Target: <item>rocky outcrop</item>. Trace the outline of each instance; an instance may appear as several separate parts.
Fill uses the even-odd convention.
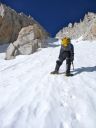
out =
[[[43,46],[45,42],[46,37],[44,33],[40,28],[39,25],[35,24],[33,25],[31,25],[27,27],[22,28],[20,32],[19,31],[19,35],[16,41],[10,44],[6,52],[6,59],[9,60],[7,59],[11,59],[15,58],[16,55],[24,55],[28,54],[27,55],[35,52],[38,48],[43,47]]]
[[[6,59],[11,59],[16,57],[14,56],[21,54],[25,55],[26,54],[30,54],[34,52],[40,47],[42,47],[46,38],[49,37],[49,33],[35,20],[30,16],[29,17],[22,13],[18,13],[14,10],[9,7],[8,7],[5,5],[0,3],[0,44],[10,43],[8,44],[10,44],[6,52]]]
[[[79,23],[73,23],[75,24],[69,23],[68,27],[65,27],[56,34],[56,38],[61,38],[65,36],[67,36],[73,39],[74,39],[78,38],[82,36],[83,38],[83,40],[91,40],[96,39],[96,14],[94,13],[88,12],[90,13],[86,14],[82,22],[81,19]]]
[[[19,33],[21,29],[22,28],[30,25],[37,24],[38,24],[41,30],[43,30],[44,34],[47,35],[48,35],[48,34],[42,26],[30,16],[29,17],[22,13],[18,13],[14,10],[9,7],[8,7],[5,5],[0,3],[0,44],[8,43],[16,41]]]

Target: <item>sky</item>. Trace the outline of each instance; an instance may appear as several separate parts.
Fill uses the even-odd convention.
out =
[[[81,20],[79,19],[83,19],[84,15],[89,12],[96,12],[96,0],[1,0],[1,2],[9,6],[14,9],[18,12],[23,12],[28,15],[30,15],[42,25],[52,36],[56,36],[54,35],[61,29],[66,26],[71,22],[71,23],[78,22]]]
[[[60,46],[56,47],[51,47],[43,48],[37,52],[33,54],[29,55],[18,55],[15,59],[11,60],[4,60],[5,56],[5,53],[0,53],[0,128],[96,128],[96,41],[90,42],[92,41],[84,41],[80,40],[76,44],[76,40],[72,41],[75,48],[75,57],[74,64],[75,70],[71,69],[71,70],[74,75],[70,77],[63,76],[66,69],[66,63],[63,63],[59,71],[62,74],[54,75],[49,74],[54,69],[56,62],[57,57],[58,59],[58,54],[60,50]],[[58,42],[52,43],[55,45],[59,44],[59,40]],[[0,45],[0,49],[1,51],[4,45]]]

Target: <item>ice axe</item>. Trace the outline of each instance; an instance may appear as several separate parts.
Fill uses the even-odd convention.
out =
[[[73,69],[74,71],[74,65],[73,61],[71,62]]]

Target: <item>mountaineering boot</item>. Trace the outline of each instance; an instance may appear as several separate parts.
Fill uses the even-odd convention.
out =
[[[66,73],[65,76],[72,76],[74,75],[70,73]]]
[[[58,71],[55,71],[55,70],[50,73],[52,74],[58,74]]]
[[[70,59],[67,59],[66,64],[66,76],[70,76],[70,71],[71,63]]]
[[[70,73],[70,69],[71,65],[69,62],[67,65],[66,63],[66,72],[65,76],[72,76],[74,75]]]
[[[55,70],[50,73],[53,74],[58,74],[59,68],[60,67],[57,63],[55,69]]]

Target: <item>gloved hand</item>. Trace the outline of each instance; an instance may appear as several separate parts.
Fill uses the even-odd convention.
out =
[[[75,61],[74,60],[74,55],[72,55],[71,58],[71,62]]]

